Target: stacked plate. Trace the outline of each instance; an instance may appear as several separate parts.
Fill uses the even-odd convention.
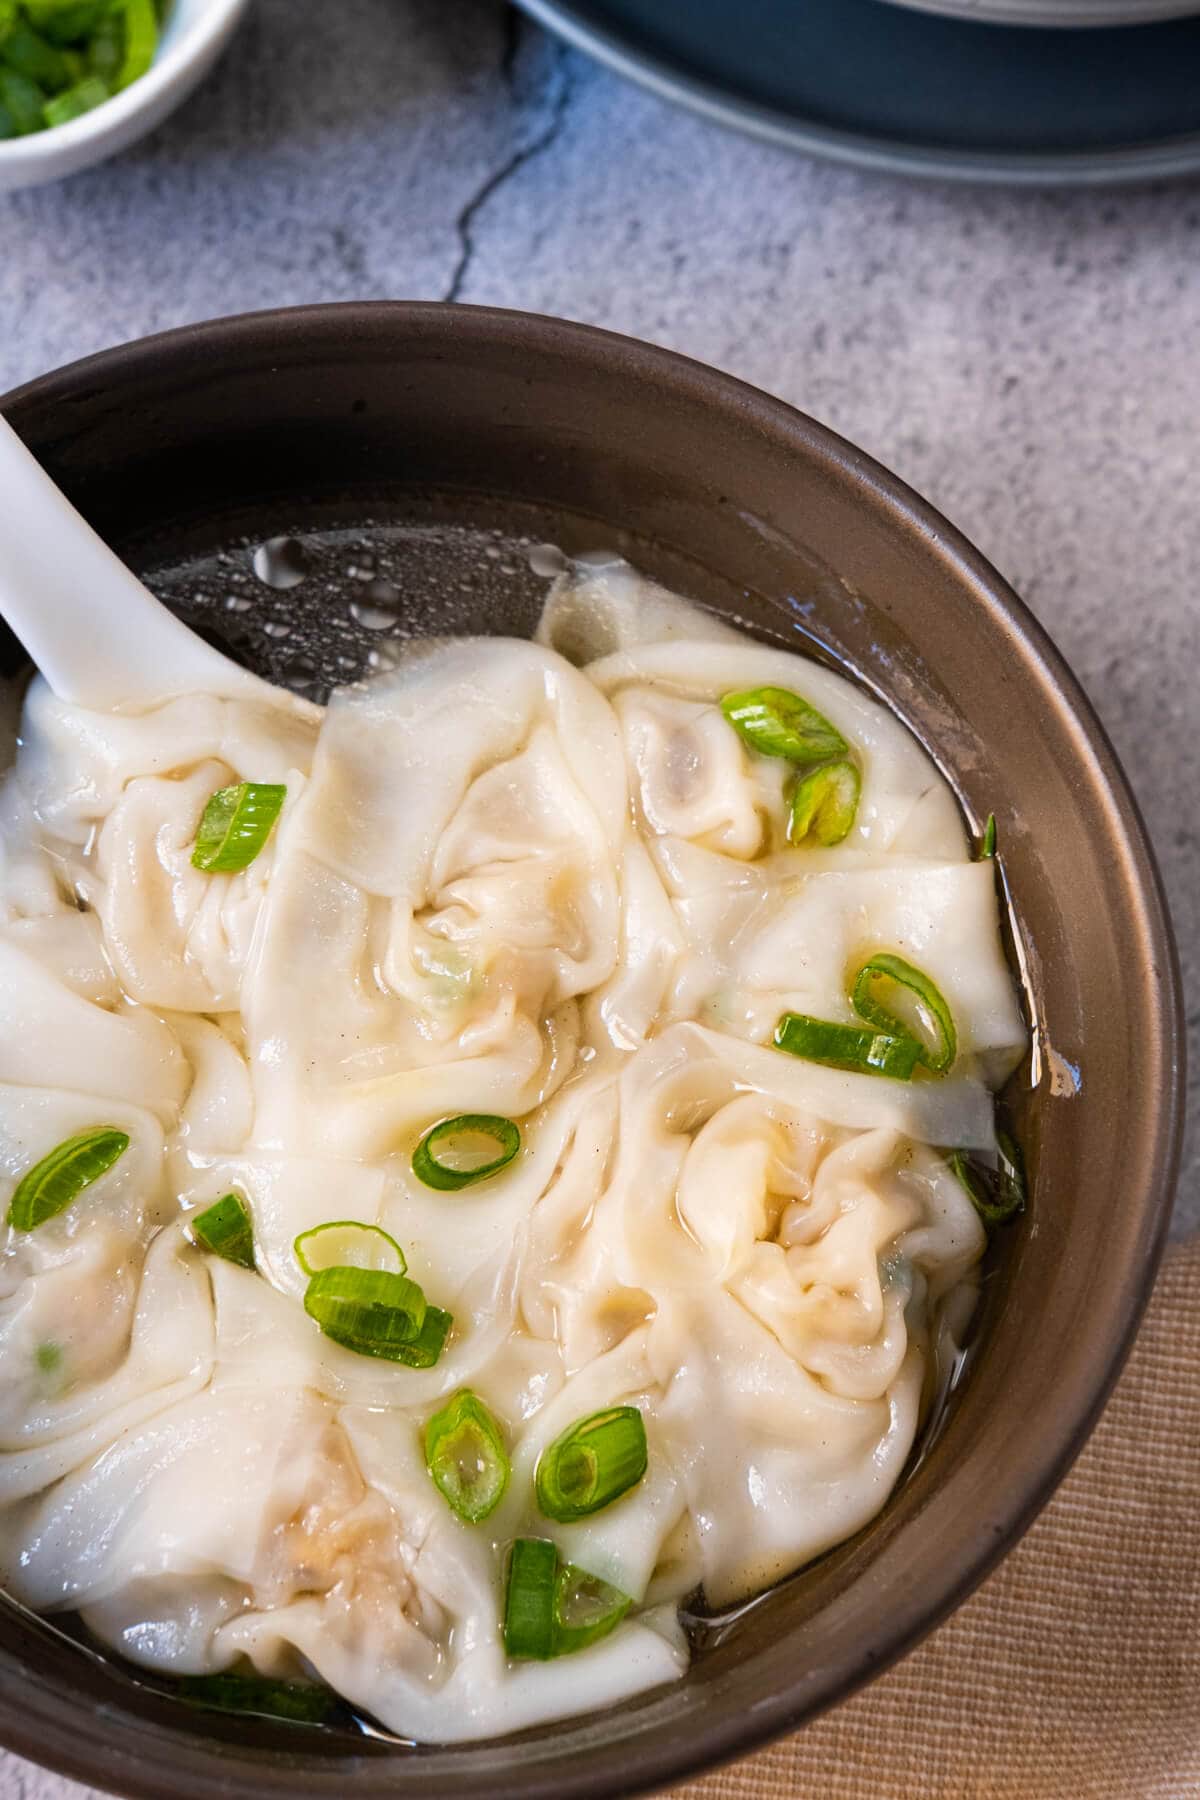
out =
[[[1200,0],[763,0],[518,0],[535,17],[620,71],[719,119],[804,151],[885,169],[977,180],[1056,184],[1155,179],[1200,170]]]
[[[1145,24],[1200,12],[1200,0],[894,0],[899,4],[949,17],[997,24],[1054,27],[1104,27]]]

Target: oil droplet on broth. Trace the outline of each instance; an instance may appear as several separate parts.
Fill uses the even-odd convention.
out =
[[[568,566],[567,559],[561,550],[553,544],[546,543],[532,546],[528,552],[528,564],[534,574],[544,579],[551,579],[564,572]]]
[[[371,630],[384,630],[395,626],[401,599],[400,590],[383,577],[372,580],[365,590],[363,599],[351,601],[348,608],[351,617],[360,625]]]
[[[305,580],[310,571],[310,559],[304,546],[299,540],[289,537],[277,537],[267,541],[255,551],[252,562],[254,573],[266,585],[281,591],[296,587]]]
[[[288,662],[281,671],[283,678],[288,685],[296,687],[307,687],[312,685],[318,677],[319,670],[315,662],[308,656],[300,655]]]
[[[334,687],[395,668],[410,632],[425,636],[432,630],[470,630],[497,608],[499,618],[521,632],[531,630],[541,584],[529,570],[529,559],[540,550],[547,576],[571,566],[559,550],[533,535],[520,539],[496,530],[403,525],[374,542],[368,522],[360,521],[352,531],[305,529],[266,540],[251,537],[204,560],[209,579],[202,588],[199,565],[171,571],[162,594],[166,601],[208,611],[216,637],[241,662],[320,701]],[[317,672],[309,685],[293,667],[299,659],[311,661]],[[396,655],[382,647],[388,639],[399,642]],[[368,652],[378,646],[383,653],[368,663]]]
[[[380,673],[394,671],[400,664],[399,645],[388,642],[370,650],[367,659],[368,666],[372,671]]]

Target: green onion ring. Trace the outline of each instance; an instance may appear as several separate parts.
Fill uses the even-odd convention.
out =
[[[966,1192],[986,1228],[990,1229],[1009,1222],[1026,1207],[1027,1185],[1023,1156],[1020,1147],[1007,1132],[997,1128],[998,1167],[992,1168],[983,1165],[961,1148],[947,1154],[948,1166]]]
[[[404,1252],[394,1238],[380,1226],[352,1220],[336,1220],[314,1227],[298,1235],[294,1240],[293,1253],[304,1274],[311,1276],[328,1267],[382,1269],[401,1275],[406,1274],[407,1264]],[[387,1261],[369,1260],[371,1256],[382,1257],[386,1254]],[[346,1254],[351,1250],[357,1250],[357,1255]]]
[[[31,1231],[62,1211],[73,1202],[84,1189],[113,1167],[129,1146],[129,1134],[114,1127],[102,1126],[84,1131],[62,1142],[23,1176],[14,1193],[7,1212],[7,1222],[16,1230]]]
[[[406,1276],[383,1271],[335,1265],[318,1271],[309,1281],[304,1300],[305,1309],[330,1339],[355,1352],[393,1361],[406,1360],[398,1353],[405,1347],[419,1342],[428,1307],[422,1288]]]
[[[549,1539],[519,1538],[511,1545],[506,1583],[503,1634],[506,1653],[510,1658],[542,1661],[577,1652],[607,1636],[625,1618],[633,1603],[631,1597],[572,1563],[561,1564],[557,1548]]]
[[[252,1224],[245,1205],[238,1195],[229,1193],[191,1220],[191,1231],[198,1243],[209,1252],[249,1270],[256,1268]]]
[[[855,764],[847,758],[816,767],[801,775],[791,797],[787,833],[789,843],[799,844],[812,834],[823,847],[832,847],[844,840],[854,825],[861,792],[861,777]]]
[[[427,1369],[436,1365],[441,1355],[453,1324],[451,1313],[432,1305],[427,1305],[424,1323],[418,1336],[413,1342],[397,1344],[390,1355],[390,1360],[418,1369]]]
[[[464,1114],[446,1120],[434,1126],[421,1140],[412,1157],[413,1173],[427,1186],[440,1191],[456,1191],[495,1175],[515,1158],[521,1146],[521,1133],[514,1122],[500,1115]],[[495,1157],[472,1168],[456,1168],[439,1159],[437,1152],[449,1148],[455,1137],[473,1133],[492,1139],[500,1149]]]
[[[952,1013],[943,995],[929,976],[904,959],[891,953],[880,953],[871,957],[859,970],[854,981],[851,997],[855,1011],[866,1021],[889,1033],[911,1035],[919,1044],[919,1060],[932,1071],[942,1074],[951,1066],[957,1053],[957,1034]],[[875,985],[879,981],[895,983],[914,995],[931,1036],[938,1040],[932,1046],[919,1039],[906,1023],[876,998]]]
[[[548,1660],[555,1655],[555,1593],[558,1569],[558,1551],[551,1541],[538,1538],[517,1538],[510,1548],[504,1603],[503,1636],[506,1654],[512,1658]]]
[[[456,1515],[469,1523],[479,1523],[488,1517],[499,1504],[509,1484],[511,1467],[499,1424],[485,1403],[468,1389],[459,1390],[427,1423],[424,1436],[425,1463],[432,1479]]]
[[[980,842],[978,860],[986,860],[995,858],[997,843],[997,832],[996,821],[994,813],[989,813]]]
[[[803,1059],[853,1072],[910,1080],[923,1050],[920,1042],[908,1032],[899,1035],[818,1019],[789,1011],[782,1015],[776,1026],[773,1041],[776,1048]]]
[[[783,758],[793,763],[804,764],[844,757],[848,750],[847,742],[829,721],[800,696],[772,685],[727,693],[719,703],[724,717],[752,749],[763,755]]]
[[[246,868],[262,850],[281,810],[287,790],[285,785],[244,782],[215,792],[207,802],[198,828],[191,861],[194,868],[211,873],[234,873]]]
[[[575,1421],[539,1457],[535,1479],[537,1502],[543,1515],[561,1523],[586,1518],[613,1503],[641,1480],[649,1463],[644,1418],[637,1406],[623,1405],[602,1410]]]
[[[554,1593],[554,1654],[559,1655],[570,1654],[583,1649],[609,1635],[629,1612],[633,1603],[631,1597],[612,1585],[568,1562],[561,1567],[556,1579]]]

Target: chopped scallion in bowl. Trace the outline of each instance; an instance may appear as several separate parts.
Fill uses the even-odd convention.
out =
[[[162,17],[170,0],[0,0],[0,139],[13,139],[64,124],[101,105],[149,71],[158,47]]]

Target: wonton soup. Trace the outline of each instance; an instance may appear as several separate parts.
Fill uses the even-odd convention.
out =
[[[862,1528],[887,1501],[969,1326],[988,1231],[1021,1204],[1020,1154],[995,1124],[994,1098],[1028,1040],[1002,946],[992,840],[970,843],[949,785],[905,727],[841,675],[745,636],[613,563],[569,567],[552,589],[536,642],[468,637],[411,643],[396,669],[314,705],[192,696],[136,713],[87,713],[32,684],[2,805],[0,1164],[7,1221],[0,1284],[0,1559],[10,1593],[39,1612],[76,1611],[97,1638],[202,1702],[319,1719],[331,1692],[402,1737],[440,1743],[489,1736],[599,1707],[682,1676],[689,1661],[679,1602],[722,1608],[749,1597]]]

